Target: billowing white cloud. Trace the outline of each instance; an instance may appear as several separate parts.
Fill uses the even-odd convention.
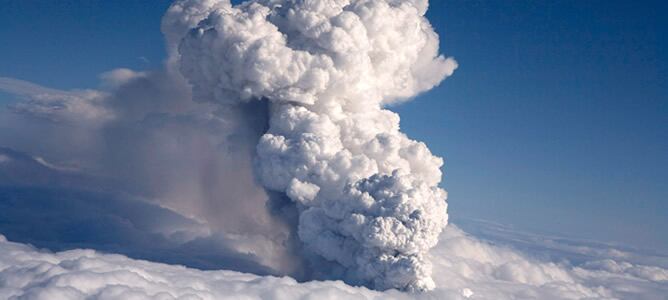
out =
[[[380,288],[430,289],[433,285],[425,252],[436,244],[438,235],[447,222],[445,191],[439,188],[441,159],[433,156],[423,143],[413,141],[399,132],[399,117],[381,106],[409,98],[436,85],[456,67],[455,61],[438,55],[438,38],[424,16],[427,1],[346,1],[312,2],[256,1],[233,7],[228,1],[189,1],[177,1],[165,15],[162,26],[170,56],[163,71],[143,73],[121,68],[100,74],[102,90],[61,91],[7,78],[0,81],[1,89],[24,97],[8,111],[0,111],[2,145],[40,159],[43,166],[61,166],[97,178],[95,188],[122,191],[153,202],[228,234],[263,236],[283,258],[268,262],[276,271],[306,278],[340,278]],[[52,167],[32,186],[62,184]],[[13,182],[30,183],[32,171],[24,171],[25,178],[12,177]],[[197,32],[205,31],[225,37],[208,40]],[[66,188],[90,187],[75,180],[66,182]],[[303,258],[312,258],[310,266],[301,266]],[[284,197],[290,198],[287,207],[280,204]],[[180,71],[191,84],[194,98]],[[292,262],[282,266],[278,261]]]
[[[256,156],[256,173],[265,189],[287,194],[298,214],[297,232],[306,252],[316,254],[327,261],[335,271],[327,274],[380,289],[428,290],[434,288],[430,265],[424,254],[436,244],[440,233],[447,223],[446,194],[440,187],[442,159],[432,155],[425,144],[410,139],[399,131],[399,116],[382,106],[412,97],[436,85],[453,72],[457,65],[455,60],[438,55],[438,37],[425,17],[427,1],[348,0],[334,1],[260,1],[231,6],[228,1],[177,1],[165,17],[163,28],[170,44],[181,33],[178,62],[181,72],[192,86],[194,100],[220,104],[222,110],[259,101],[268,106],[268,128],[259,140]]]

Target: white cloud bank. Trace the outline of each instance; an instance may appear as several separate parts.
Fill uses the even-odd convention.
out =
[[[437,287],[432,291],[420,293],[405,293],[394,290],[382,292],[347,285],[339,281],[315,281],[300,283],[289,277],[260,276],[230,271],[203,271],[177,266],[130,259],[120,255],[104,254],[90,250],[74,250],[55,253],[41,251],[27,245],[9,242],[0,236],[0,298],[5,299],[664,299],[668,292],[668,270],[661,267],[646,266],[606,256],[593,257],[591,261],[575,266],[564,261],[558,263],[538,260],[510,247],[496,245],[475,238],[450,225],[442,234],[440,243],[429,254],[434,264],[434,279]],[[580,241],[577,251],[570,254],[598,252],[605,253],[611,248],[594,248]],[[524,237],[517,232],[499,238],[512,244]],[[560,244],[544,243],[555,254],[565,255]],[[632,257],[633,253],[616,250],[617,255]],[[666,256],[654,258],[668,264]]]

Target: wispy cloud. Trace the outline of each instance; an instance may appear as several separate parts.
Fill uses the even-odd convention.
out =
[[[59,122],[102,122],[107,121],[113,118],[113,114],[105,105],[105,101],[108,95],[103,92],[95,90],[82,90],[64,91],[45,87],[26,81],[4,77],[0,77],[0,90],[20,97],[21,101],[10,106],[15,112]]]

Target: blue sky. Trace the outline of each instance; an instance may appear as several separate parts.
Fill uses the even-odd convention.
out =
[[[402,127],[410,136],[425,141],[435,153],[446,158],[444,186],[449,192],[450,215],[454,218],[478,218],[506,224],[525,230],[564,234],[572,236],[668,250],[668,237],[662,231],[668,227],[668,22],[662,15],[668,6],[660,2],[602,1],[562,1],[558,3],[531,1],[433,1],[427,16],[441,37],[441,51],[459,62],[460,68],[439,87],[421,96],[415,101],[391,108],[402,115]],[[0,76],[17,78],[60,89],[96,88],[100,72],[121,67],[139,70],[160,68],[165,55],[159,25],[169,1],[67,1],[7,1],[0,12]],[[10,96],[0,93],[0,101],[11,101]]]
[[[446,157],[446,186],[449,190],[452,214],[491,219],[529,229],[564,232],[586,238],[594,238],[666,248],[668,240],[660,230],[668,225],[668,46],[668,21],[660,15],[666,8],[665,4],[646,2],[642,5],[617,1],[566,1],[555,3],[524,1],[438,1],[434,1],[428,16],[441,35],[443,52],[458,58],[461,68],[440,87],[417,101],[399,109],[404,118],[403,129],[414,136],[428,141],[434,151]]]

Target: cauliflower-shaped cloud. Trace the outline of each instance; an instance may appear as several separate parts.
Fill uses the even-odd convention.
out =
[[[192,86],[195,99],[232,107],[255,101],[264,101],[269,106],[268,128],[257,144],[256,174],[267,189],[283,193],[292,200],[299,214],[298,235],[305,249],[343,267],[343,278],[379,289],[427,290],[434,287],[429,264],[424,255],[436,242],[447,221],[445,193],[440,187],[442,159],[433,156],[424,144],[410,139],[399,131],[399,117],[382,106],[407,99],[433,87],[454,71],[457,62],[438,54],[438,37],[425,17],[428,1],[356,0],[303,1],[259,0],[232,6],[227,1],[207,2],[178,1],[165,18],[163,30],[169,33],[184,33],[179,45],[180,70]]]

